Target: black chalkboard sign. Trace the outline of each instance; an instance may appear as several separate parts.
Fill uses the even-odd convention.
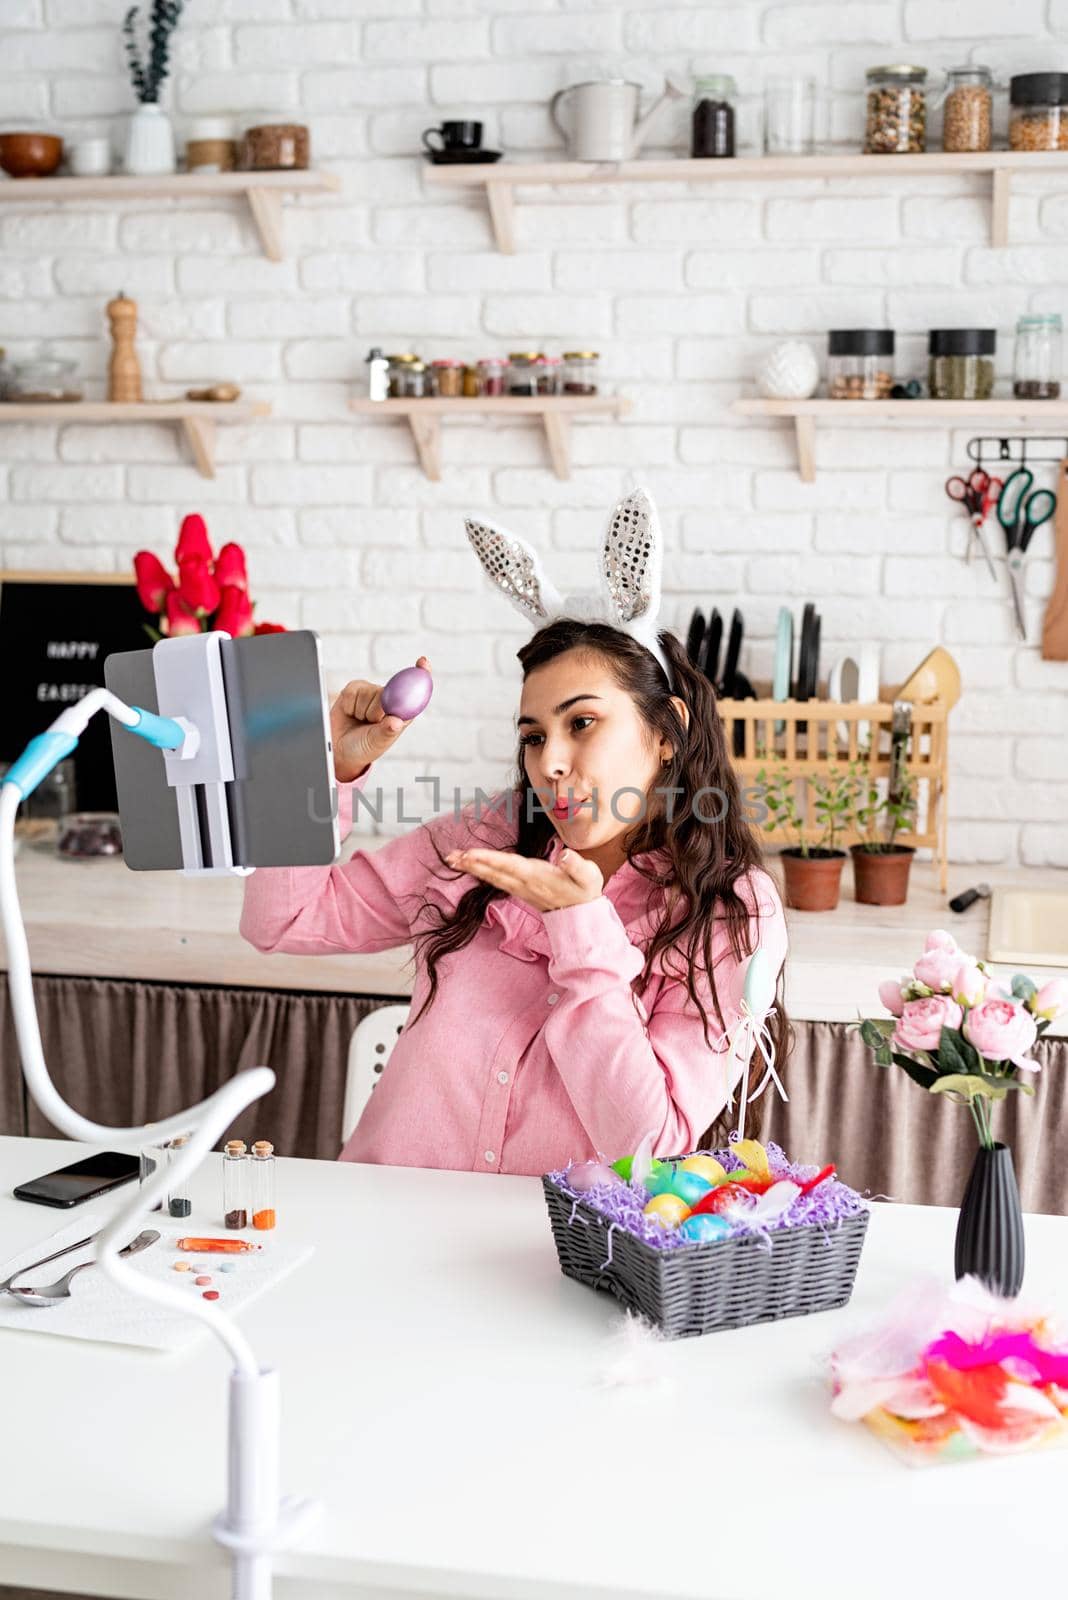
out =
[[[12,762],[34,735],[44,731],[62,710],[82,698],[91,688],[104,685],[104,660],[111,652],[145,648],[152,644],[143,627],[155,621],[141,606],[133,579],[115,575],[2,572],[0,576],[0,677],[3,711],[0,721],[0,762]],[[107,716],[100,712],[90,723],[73,756],[78,809],[93,811],[117,809],[117,800]]]

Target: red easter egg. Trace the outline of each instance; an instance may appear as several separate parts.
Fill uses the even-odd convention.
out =
[[[707,1195],[702,1197],[692,1209],[694,1215],[706,1213],[718,1215],[732,1205],[747,1198],[749,1191],[733,1181],[714,1187]]]

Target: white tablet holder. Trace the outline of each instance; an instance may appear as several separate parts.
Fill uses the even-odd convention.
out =
[[[143,1184],[100,1234],[97,1259],[102,1271],[117,1284],[144,1299],[205,1322],[232,1358],[228,1418],[228,1495],[226,1508],[212,1525],[215,1539],[231,1551],[233,1600],[270,1600],[273,1551],[292,1541],[316,1504],[279,1498],[279,1373],[260,1367],[244,1334],[216,1303],[209,1304],[145,1277],[117,1254],[169,1188],[188,1179],[237,1116],[274,1087],[275,1074],[265,1066],[244,1070],[197,1106],[147,1127],[113,1128],[86,1119],[67,1105],[52,1082],[42,1050],[26,935],[17,894],[14,860],[14,823],[21,802],[76,745],[92,716],[101,710],[160,750],[178,803],[185,874],[245,874],[253,869],[234,865],[224,787],[235,776],[219,649],[229,634],[216,632],[159,641],[152,651],[160,714],[129,706],[104,688],[96,688],[33,739],[0,780],[0,919],[7,944],[9,988],[24,1077],[31,1096],[44,1116],[70,1139],[139,1151],[145,1142],[194,1129],[188,1144],[172,1153],[171,1163]],[[193,787],[203,786],[205,797],[202,825]],[[209,847],[206,852],[201,826],[207,829]]]

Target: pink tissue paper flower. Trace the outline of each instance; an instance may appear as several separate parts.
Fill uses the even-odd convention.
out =
[[[1038,1070],[1039,1064],[1028,1058],[1026,1054],[1037,1038],[1037,1027],[1033,1016],[1020,1005],[1001,999],[988,999],[968,1013],[963,1029],[964,1035],[982,1057],[992,1062],[1007,1061],[1031,1071]]]
[[[954,1029],[959,1028],[963,1014],[960,1006],[948,995],[935,995],[930,997],[906,1002],[894,1032],[893,1043],[900,1049],[907,1051],[938,1051],[942,1026]]]

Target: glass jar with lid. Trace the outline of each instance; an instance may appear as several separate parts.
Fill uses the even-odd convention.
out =
[[[943,150],[947,152],[967,152],[986,151],[992,149],[993,77],[989,68],[976,65],[947,69],[943,103]]]
[[[1059,313],[1022,315],[1017,321],[1014,360],[1013,393],[1016,398],[1036,400],[1059,398],[1061,390],[1062,350],[1062,319]]]
[[[1009,144],[1011,149],[1025,151],[1068,149],[1068,72],[1035,72],[1011,76],[1010,81],[1010,103]]]
[[[450,398],[461,397],[463,390],[464,363],[456,358],[437,358],[431,364],[433,379],[433,392],[440,397]]]
[[[6,385],[6,398],[20,403],[75,401],[82,400],[82,390],[77,380],[78,365],[75,360],[54,356],[43,346],[40,353],[34,357],[15,363],[7,370]]]
[[[895,339],[894,331],[887,329],[854,329],[850,330],[831,330],[828,335],[828,394],[831,399],[868,400],[889,398],[894,381],[894,361]]]
[[[735,153],[735,105],[737,98],[737,90],[734,78],[728,75],[709,75],[695,78],[692,115],[691,154],[693,158],[718,158],[733,157]]]
[[[926,68],[912,65],[892,65],[871,68],[867,72],[867,103],[865,153],[920,153],[926,149]]]
[[[411,353],[389,354],[386,358],[388,365],[388,398],[406,398],[410,396],[409,379],[411,368],[418,363],[418,357]]]
[[[537,393],[538,362],[541,354],[536,351],[517,351],[509,353],[507,388],[510,395],[529,397],[534,397]]]
[[[536,363],[536,390],[539,395],[555,395],[560,392],[562,363],[560,357],[541,354]]]
[[[599,353],[591,351],[564,351],[564,370],[563,393],[574,395],[595,395],[598,391],[598,373]]]
[[[931,399],[982,400],[989,399],[993,392],[995,373],[996,330],[977,328],[930,329],[928,347],[928,386]]]
[[[489,397],[503,396],[505,385],[505,375],[508,365],[501,357],[481,358],[477,362],[481,395]]]

